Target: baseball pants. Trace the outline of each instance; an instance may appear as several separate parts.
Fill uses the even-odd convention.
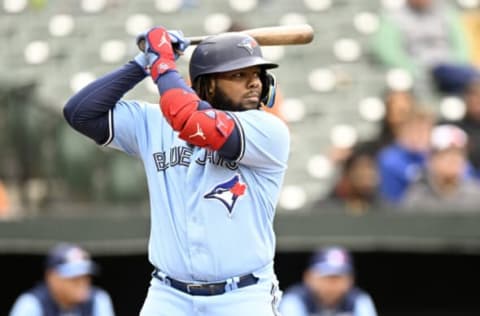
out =
[[[152,278],[145,302],[139,316],[239,316],[251,315],[262,316],[279,316],[277,308],[282,293],[279,289],[278,282],[275,277],[264,278],[260,277],[258,283],[248,286],[230,291],[223,294],[210,296],[196,296],[185,293],[165,284],[156,278]]]

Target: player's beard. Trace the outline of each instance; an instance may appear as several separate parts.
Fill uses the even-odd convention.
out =
[[[240,102],[236,103],[223,92],[222,89],[217,86],[211,99],[211,105],[215,108],[220,110],[231,111],[243,111],[251,109],[251,108],[246,107]]]

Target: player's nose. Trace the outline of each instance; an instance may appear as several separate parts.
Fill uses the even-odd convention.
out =
[[[261,87],[261,83],[262,85],[260,78],[257,76],[252,76],[249,78],[248,85],[247,83],[248,88],[256,88]]]

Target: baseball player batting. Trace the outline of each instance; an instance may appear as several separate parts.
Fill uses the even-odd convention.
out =
[[[261,110],[260,106],[273,104],[275,93],[275,79],[267,70],[279,66],[264,59],[258,44],[251,36],[241,33],[229,33],[208,37],[196,47],[191,58],[189,70],[192,88],[187,85],[176,69],[175,60],[189,44],[180,31],[168,31],[157,26],[138,38],[146,42],[145,50],[124,66],[93,82],[71,98],[64,108],[65,118],[72,127],[101,145],[115,148],[142,159],[146,173],[150,195],[151,213],[151,229],[149,243],[149,259],[155,270],[140,316],[210,315],[214,316],[275,315],[280,294],[273,266],[275,243],[273,224],[275,209],[287,165],[289,149],[289,134],[287,126],[278,118]],[[122,96],[149,74],[158,87],[161,104],[122,100]],[[178,49],[172,50],[172,42]]]

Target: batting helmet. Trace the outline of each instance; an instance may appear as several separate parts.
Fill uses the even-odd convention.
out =
[[[194,50],[190,60],[189,73],[191,82],[194,83],[197,78],[203,75],[225,72],[255,66],[259,66],[264,70],[278,67],[278,65],[264,59],[259,44],[250,36],[244,33],[231,32],[222,34],[211,36],[202,41]],[[276,81],[273,75],[265,72],[261,79],[263,86],[261,99],[263,103],[268,106],[272,106],[274,102]]]

